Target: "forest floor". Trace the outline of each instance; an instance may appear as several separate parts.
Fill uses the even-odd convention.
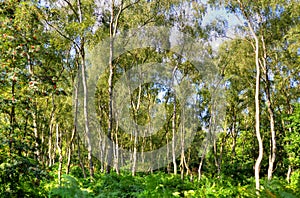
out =
[[[84,179],[79,176],[63,175],[60,187],[57,180],[51,182],[44,185],[45,192],[48,192],[49,197],[133,197],[216,197],[257,197],[254,178],[249,178],[243,181],[240,181],[230,177],[222,176],[218,178],[213,178],[203,175],[199,182],[195,177],[192,181],[190,177],[186,177],[182,180],[179,175],[169,174],[162,172],[156,172],[152,174],[139,174],[133,177],[128,173],[123,173],[119,175],[115,173],[107,174],[96,174],[93,179],[87,178]],[[288,183],[282,178],[273,178],[270,182],[263,178],[261,180],[261,188],[260,197],[268,197],[272,198],[277,197],[284,197],[295,198],[300,197],[300,191],[299,178],[295,179],[292,182]],[[295,175],[299,177],[299,173]]]

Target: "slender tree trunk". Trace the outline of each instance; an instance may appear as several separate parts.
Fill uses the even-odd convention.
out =
[[[191,172],[189,168],[188,163],[186,159],[186,157],[184,154],[184,166],[186,170],[186,176],[188,176]],[[183,177],[182,178],[183,180]]]
[[[45,151],[43,147],[41,148],[41,152],[42,154],[40,156],[40,160],[42,164],[42,165],[44,169],[46,165],[45,164]],[[45,129],[45,125],[44,123],[41,129],[41,145],[45,145],[45,137],[44,133]],[[46,123],[46,119],[44,116],[43,121],[45,123]],[[47,108],[48,110],[48,106],[47,104]]]
[[[66,174],[69,174],[70,170],[71,162],[72,148],[71,144],[67,150],[67,163]]]
[[[102,137],[102,135],[103,134],[99,133],[99,144],[98,148],[100,151],[100,155],[101,169],[100,167],[101,172],[104,172],[105,168],[104,164],[105,148],[105,142]]]
[[[184,179],[184,173],[185,163],[184,165],[185,161],[185,151],[184,153],[185,145],[185,130],[184,121],[185,123],[184,118],[185,120],[184,115],[185,117],[184,112],[182,112],[181,125],[180,129],[181,133],[179,134],[181,134],[180,138],[182,139],[180,139],[181,145],[181,158],[180,162],[181,172],[181,179]]]
[[[150,150],[152,151],[153,150],[152,137],[151,135],[150,137]],[[151,152],[151,163],[154,159],[153,158],[153,152]],[[153,173],[153,166],[151,166],[150,169],[150,173]]]
[[[152,127],[154,127],[150,124],[152,123],[151,120],[151,105],[153,104],[151,98],[151,94],[147,95],[149,96],[149,104],[148,109],[149,121],[149,125],[148,129],[150,133]],[[150,144],[149,142],[149,148],[151,152],[152,150],[153,150],[152,145],[152,136],[150,136],[149,140]],[[148,172],[152,173],[153,171],[152,165],[150,163],[149,167]],[[150,155],[151,160],[150,160],[152,163],[153,159],[153,153],[152,151]],[[146,140],[145,143],[146,145]]]
[[[144,129],[143,134],[141,148],[141,156],[142,164],[146,163],[145,162],[145,158],[144,153],[146,142],[146,137],[145,139],[146,135],[146,134],[148,130],[149,129]],[[149,131],[150,133],[150,130]]]
[[[167,153],[167,157],[166,155],[167,159],[169,159],[170,151],[169,142],[169,138],[168,127],[166,128],[167,132],[166,130],[167,137],[166,135],[166,140],[167,148],[166,146]],[[171,170],[170,163],[168,163],[167,168],[167,173],[170,174]],[[175,175],[175,170],[174,173]]]
[[[49,160],[48,165],[50,168],[53,164],[52,161],[53,163],[52,155],[53,157],[52,150],[52,143],[53,129],[53,125],[55,109],[56,108],[54,100],[54,95],[52,95],[52,108],[50,117],[49,128],[48,146],[48,156]]]
[[[59,185],[61,184],[61,180],[62,166],[62,159],[63,161],[62,150],[61,145],[62,141],[61,132],[59,130],[59,126],[57,122],[56,125],[56,144],[59,156],[59,162],[58,173],[58,177]]]
[[[286,103],[288,106],[288,112],[287,110],[288,115],[291,115],[293,111],[292,104],[291,106],[290,101],[287,93],[286,96]],[[290,178],[292,171],[293,167],[290,161],[289,162],[287,173],[287,175],[286,179],[288,183],[290,182]],[[282,125],[284,129],[284,131],[286,131],[285,122],[282,118],[281,123],[282,121]],[[291,133],[292,133],[292,129],[290,125],[288,128],[288,132]],[[290,158],[291,157],[289,153],[288,154],[288,158]],[[287,142],[287,145],[291,144],[289,143],[291,142]],[[287,135],[286,132],[285,135]]]
[[[53,127],[52,122],[49,127],[49,131],[48,144],[48,166],[51,167],[52,165],[52,139]]]
[[[114,165],[117,174],[120,174],[119,165],[119,148],[118,133],[118,121],[116,121],[116,125],[115,140],[115,167]]]
[[[292,165],[290,164],[288,165],[287,178],[286,179],[288,183],[290,182],[290,178],[292,171]],[[289,127],[289,131],[291,134],[292,130],[291,127]]]
[[[35,107],[34,111],[32,115],[33,121],[33,128],[35,139],[35,160],[38,161],[40,160],[39,144],[38,142],[39,140],[38,130],[37,121],[37,104],[36,101],[34,105]]]
[[[68,156],[67,167],[66,174],[69,174],[71,161],[72,149],[73,141],[76,135],[77,128],[77,124],[78,118],[77,120],[78,112],[78,96],[79,82],[80,82],[78,78],[77,85],[75,84],[74,88],[75,93],[74,110],[75,108],[74,117],[74,124],[70,141],[68,145],[69,146],[68,151]]]
[[[220,150],[220,154],[217,161],[217,170],[218,176],[220,176],[222,163],[223,152],[225,145],[227,137],[227,134],[222,140]]]
[[[92,149],[91,140],[91,136],[89,128],[89,116],[87,102],[88,104],[88,94],[85,70],[85,61],[84,56],[83,54],[81,62],[82,70],[82,78],[84,94],[84,105],[85,129],[87,141],[88,147],[88,154],[89,168],[90,176],[93,177],[94,175],[94,170],[92,158]],[[82,50],[84,50],[83,48]],[[83,51],[82,53],[84,53]]]
[[[272,179],[273,169],[275,168],[273,168],[276,156],[276,137],[274,123],[274,116],[273,111],[270,100],[267,95],[267,102],[268,110],[270,117],[271,135],[271,139],[270,141],[271,145],[269,157],[268,177],[268,180],[270,180]]]
[[[185,164],[187,171],[186,177],[187,176],[189,175],[190,177],[190,181],[193,181],[194,179],[193,172],[193,168],[191,169],[190,170],[189,166],[191,159],[191,148],[188,149],[188,153],[187,157],[188,156],[186,160],[185,158]]]
[[[13,77],[12,86],[11,95],[12,93],[12,101],[10,117],[10,128],[11,126],[10,131],[9,138],[11,138],[9,142],[9,155],[12,151],[13,143],[12,135],[14,134],[16,119],[15,118],[15,82],[14,78],[16,77]]]
[[[257,37],[254,32],[253,30],[252,33],[255,40],[255,49],[256,69],[256,79],[255,98],[255,124],[256,134],[259,146],[259,155],[256,161],[254,169],[256,169],[255,170],[256,190],[259,191],[260,189],[260,185],[259,180],[260,176],[259,175],[260,171],[260,167],[263,156],[263,144],[260,132],[260,99],[259,95],[260,89],[260,74],[259,55],[259,41]]]
[[[207,140],[204,147],[203,152],[201,156],[201,158],[198,169],[198,181],[200,181],[202,175],[202,171],[203,163],[205,158],[206,152],[208,145],[208,140]]]
[[[135,176],[137,160],[137,148],[138,144],[139,130],[138,124],[135,124],[137,125],[136,126],[134,134],[134,144],[133,159],[132,172],[132,176]],[[132,100],[131,102],[133,107],[134,112],[134,120],[135,122],[138,123],[138,116],[138,112],[140,108],[141,98],[142,86],[140,83],[139,87],[139,91],[138,94],[137,103],[135,106]],[[141,76],[141,73],[140,74]]]
[[[289,184],[290,181],[290,177],[292,172],[292,168],[293,168],[291,164],[289,164],[287,174],[287,178],[286,179]],[[291,114],[292,112],[292,108],[287,98],[287,102],[289,106],[288,114]],[[290,127],[288,129],[290,134],[291,132],[292,134],[292,128]],[[283,124],[284,126],[284,122],[283,120]],[[288,144],[290,144],[289,141]],[[288,157],[290,157],[289,155]]]
[[[112,137],[113,117],[113,108],[112,104],[113,96],[113,84],[114,68],[113,64],[114,46],[114,33],[113,35],[114,29],[114,19],[115,21],[114,12],[115,5],[114,4],[114,0],[112,0],[111,10],[110,28],[109,26],[110,34],[110,47],[109,66],[109,76],[108,80],[109,104],[109,108],[108,119],[109,119],[107,136],[110,141],[112,141]],[[110,173],[110,166],[112,158],[112,146],[114,145],[107,145],[108,147],[108,160],[107,164],[108,164],[106,172],[109,173]]]
[[[218,139],[214,138],[213,143],[213,154],[214,158],[215,168],[216,166],[218,170],[218,160],[217,151],[218,149],[217,144],[217,140]]]
[[[217,123],[216,116],[217,112],[216,111],[216,105],[217,101],[213,100],[212,104],[211,105],[211,114],[209,124],[210,125],[209,128],[210,138],[212,138],[213,144],[213,153],[215,167],[217,168],[218,171],[218,157],[217,153],[218,149],[217,140],[217,136],[215,135],[216,131],[216,121]],[[212,94],[214,94],[213,92]]]
[[[289,184],[290,182],[290,178],[292,171],[292,167],[290,164],[288,167],[287,178],[286,179]]]
[[[174,90],[174,98],[173,109],[172,126],[172,155],[173,163],[174,173],[176,176],[177,172],[176,153],[176,116],[177,118],[176,113],[177,109],[176,108],[176,91],[174,87],[175,83],[175,76],[177,69],[177,65],[176,65],[173,71],[172,76],[172,83]]]
[[[137,130],[139,129],[136,129],[135,133],[134,131],[134,142],[133,157],[132,172],[132,176],[135,176],[136,169],[137,159],[137,152],[138,136],[138,132]]]
[[[114,11],[116,7],[115,4],[115,0],[111,0],[110,19],[109,29],[110,41],[110,47],[109,52],[110,50],[109,63],[109,76],[108,80],[109,104],[109,113],[108,117],[109,121],[108,128],[107,136],[109,140],[112,140],[113,120],[113,88],[114,68],[113,62],[114,50],[114,42],[115,36],[117,32],[119,20],[121,14],[124,10],[123,9],[123,1],[120,1],[119,10],[115,16],[115,11]],[[113,151],[113,145],[108,145],[108,164],[111,164],[112,157]],[[106,172],[110,174],[110,166],[108,166]],[[134,3],[130,4],[133,5],[133,4]],[[129,7],[128,5],[127,8]]]
[[[218,169],[218,177],[220,177],[220,176],[222,165],[223,152],[225,147],[226,141],[229,135],[227,132],[227,123],[225,120],[224,125],[224,129],[225,135],[222,139],[220,149],[220,153],[218,159],[218,164],[217,169],[218,167],[217,171]]]
[[[71,138],[68,145],[68,154],[67,165],[66,174],[69,174],[71,162],[72,150],[73,141],[76,133],[76,128],[73,128]]]
[[[240,0],[238,0],[239,5],[242,12],[248,23],[249,28],[253,38],[254,38],[255,42],[254,51],[255,49],[255,54],[256,74],[255,95],[255,130],[257,139],[259,146],[259,154],[255,163],[254,170],[256,185],[257,195],[259,195],[260,185],[259,178],[260,180],[260,168],[261,162],[263,158],[263,143],[260,132],[260,93],[259,95],[260,89],[260,73],[259,52],[259,40],[254,30],[252,21],[248,17],[244,9],[244,6]]]
[[[84,178],[86,178],[86,174],[84,165],[81,158],[81,155],[80,142],[79,134],[77,132],[77,151],[80,167],[81,167]]]
[[[87,140],[88,148],[88,154],[89,168],[90,176],[93,177],[94,175],[94,170],[92,158],[92,153],[91,136],[89,128],[89,122],[88,103],[88,92],[86,76],[85,56],[85,42],[84,38],[81,38],[80,48],[78,50],[79,54],[80,52],[81,60],[82,82],[83,86],[84,98],[83,107],[84,105],[84,111],[85,131]],[[81,0],[77,0],[78,12],[79,19],[79,23],[82,24],[83,20],[82,12],[81,7]]]
[[[82,78],[84,97],[84,114],[85,126],[85,130],[88,147],[88,154],[89,168],[90,176],[93,177],[94,175],[94,170],[92,158],[92,149],[91,140],[91,136],[89,128],[89,122],[88,103],[88,93],[86,77],[85,64],[84,46],[81,47],[83,47],[81,53],[82,54],[81,61]]]
[[[274,164],[276,157],[276,141],[275,126],[274,113],[271,101],[271,95],[270,82],[268,72],[269,72],[267,64],[267,53],[265,43],[263,35],[261,39],[262,40],[263,54],[263,58],[264,74],[266,82],[266,87],[265,87],[267,103],[268,112],[270,117],[271,138],[270,143],[269,165],[268,170],[268,180],[271,180],[272,178]]]
[[[203,141],[205,141],[205,145],[203,149],[203,151],[199,165],[198,172],[198,181],[200,181],[202,174],[202,170],[203,164],[206,154],[207,149],[210,141],[211,141],[211,138],[214,138],[212,132],[213,134],[214,128],[211,126],[213,126],[215,122],[214,121],[214,116],[213,118],[214,111],[212,106],[211,114],[209,121],[209,125],[208,134],[206,137],[207,138]],[[215,105],[211,105],[213,106]]]
[[[236,130],[236,117],[235,112],[232,113],[234,113],[232,127],[231,131],[232,139],[231,154],[232,152],[232,161],[230,162],[233,162],[234,157],[235,159],[236,153],[235,149],[236,147],[236,137],[237,139]],[[234,111],[236,110],[232,110]]]

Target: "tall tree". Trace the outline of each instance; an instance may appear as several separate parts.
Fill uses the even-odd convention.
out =
[[[1,1],[0,11],[1,35],[0,43],[1,83],[0,87],[1,93],[0,105],[1,139],[5,141],[1,148],[1,158],[0,163],[4,171],[1,171],[1,181],[5,181],[1,186],[1,196],[9,197],[22,196],[35,196],[35,193],[23,187],[35,183],[37,188],[39,187],[39,181],[42,176],[40,168],[44,166],[43,147],[45,136],[43,129],[44,121],[41,115],[47,112],[41,105],[41,99],[54,91],[51,81],[54,76],[52,76],[58,69],[55,64],[59,63],[58,59],[59,55],[54,53],[49,41],[49,34],[45,32],[45,28],[41,21],[41,17],[39,13],[39,4],[35,1],[20,1],[11,0],[7,1]],[[30,170],[35,169],[38,176],[37,178]],[[14,171],[9,173],[6,171]]]
[[[94,167],[92,157],[92,150],[91,135],[89,123],[89,119],[88,100],[89,96],[88,91],[86,75],[86,46],[89,41],[90,30],[94,24],[95,20],[94,11],[93,9],[95,6],[92,1],[82,2],[81,0],[71,1],[65,0],[61,2],[59,1],[50,1],[49,6],[45,11],[45,21],[52,31],[57,32],[55,33],[63,39],[59,39],[69,46],[78,54],[81,71],[82,84],[83,92],[83,104],[84,126],[85,137],[87,142],[88,156],[90,176],[93,177],[94,173]],[[57,17],[59,16],[64,16],[59,13],[69,13],[63,17]]]

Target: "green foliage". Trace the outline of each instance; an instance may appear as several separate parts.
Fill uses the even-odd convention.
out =
[[[143,189],[142,178],[138,177],[134,177],[129,174],[130,173],[119,175],[119,176],[115,173],[114,173],[107,175],[103,174],[95,181],[92,189],[95,194],[95,197],[137,197],[137,196]]]
[[[46,194],[45,192],[40,184],[41,181],[46,179],[47,175],[45,171],[41,170],[37,163],[32,159],[12,154],[8,156],[1,152],[0,163],[0,197],[40,197]]]
[[[290,186],[283,178],[279,178],[275,177],[270,181],[269,182],[266,178],[261,182],[262,184],[262,190],[261,195],[264,197],[274,197],[287,198],[285,197],[292,198],[296,198],[298,193],[290,188]]]
[[[295,171],[291,174],[291,180],[289,185],[289,189],[290,187],[295,193],[300,194],[300,171],[299,169]]]
[[[168,175],[164,173],[159,172],[152,175],[146,176],[144,182],[144,187],[145,185],[144,191],[137,197],[175,197],[182,196],[189,193],[192,194],[192,191],[195,187],[193,183],[188,181],[188,179],[182,180],[180,179],[180,175]]]
[[[9,0],[0,2],[0,36],[0,83],[0,147],[0,197],[38,197],[46,195],[40,185],[41,181],[47,178],[47,174],[36,159],[39,139],[33,133],[35,127],[33,123],[33,115],[37,115],[37,109],[36,100],[41,92],[37,87],[37,78],[33,74],[40,75],[40,65],[44,62],[47,43],[44,39],[48,36],[43,31],[44,27],[40,22],[35,1],[23,1]]]
[[[192,2],[175,0],[165,1],[135,1],[129,0],[115,1],[115,15],[120,11],[119,22],[115,21],[117,35],[129,29],[151,25],[172,25],[204,42],[204,49],[194,49],[209,54],[213,61],[218,63],[226,84],[224,91],[226,98],[226,118],[224,130],[216,140],[216,150],[210,149],[205,157],[200,181],[191,181],[186,176],[182,181],[180,176],[158,172],[149,175],[139,174],[133,178],[129,173],[96,174],[94,178],[84,178],[81,164],[87,174],[87,152],[83,147],[85,139],[79,140],[77,136],[80,131],[74,124],[71,95],[78,70],[80,66],[80,53],[74,48],[86,44],[82,49],[89,50],[100,41],[109,37],[110,5],[99,1],[99,5],[90,0],[49,1],[25,0],[0,0],[0,197],[190,197],[256,197],[253,174],[253,167],[257,154],[257,143],[254,132],[254,93],[255,77],[253,43],[246,30],[249,24],[239,27],[234,39],[223,43],[218,52],[212,53],[206,42],[212,34],[222,36],[227,32],[226,21],[216,21],[202,29],[201,20],[208,6],[197,1]],[[241,1],[253,22],[256,35],[264,37],[266,43],[267,69],[271,78],[261,75],[261,132],[264,139],[264,157],[261,168],[261,197],[297,197],[300,193],[300,104],[291,107],[299,101],[299,5],[298,1],[248,1]],[[137,123],[144,125],[151,119],[149,107],[159,103],[165,103],[167,115],[156,115],[159,121],[164,116],[168,118],[164,125],[155,135],[145,138],[139,137],[138,142],[144,143],[136,149],[146,151],[158,149],[172,138],[171,133],[174,95],[165,86],[154,83],[147,83],[142,86],[139,111],[130,106],[131,115]],[[166,63],[179,64],[178,69],[186,74],[191,73],[192,80],[199,88],[203,85],[201,73],[194,70],[192,65],[183,61],[184,57],[176,56],[167,50],[170,46],[164,45],[165,50],[148,48],[132,50],[121,55],[113,61],[115,67],[114,84],[133,66],[148,63]],[[206,87],[199,91],[199,124],[197,134],[186,158],[187,165],[193,171],[198,168],[201,155],[201,144],[206,134],[203,125],[207,126],[210,116],[209,110],[211,95]],[[269,140],[269,118],[265,102],[266,79],[270,81],[272,103],[275,116],[276,139],[277,150],[274,173],[275,177],[270,181],[265,179],[268,164]],[[108,70],[99,78],[96,96],[96,103],[99,122],[105,132],[108,127]],[[118,138],[118,144],[124,149],[133,149],[132,136],[117,127],[112,131]],[[70,153],[70,175],[63,175],[60,185],[57,179],[58,159],[58,152],[61,148],[62,158],[62,172],[66,171],[67,158]],[[223,4],[226,9],[240,16],[242,11],[238,1],[215,1],[208,1]],[[102,57],[96,63],[106,66],[108,47],[94,57]],[[130,96],[132,104],[136,104],[139,93],[137,88]],[[289,184],[284,179],[288,167],[293,168]],[[55,137],[55,125],[62,136]],[[217,161],[220,160],[220,174],[217,174]],[[168,31],[160,35],[167,40]],[[117,4],[124,2],[123,8]],[[92,66],[88,76],[93,73]],[[46,173],[48,165],[51,172]],[[263,53],[262,45],[259,53]],[[79,19],[80,11],[83,16]]]
[[[287,134],[284,139],[286,144],[285,149],[289,155],[288,159],[289,163],[292,167],[300,167],[300,155],[299,157],[300,149],[300,105],[298,104],[299,105],[295,105],[294,111],[287,119],[290,123],[288,127],[290,127],[291,131],[288,131]]]
[[[143,174],[139,174],[134,177],[129,174],[131,173],[122,173],[120,176],[115,173],[107,174],[96,174],[94,180],[92,181],[88,179],[79,179],[72,176],[63,175],[61,186],[57,186],[57,181],[54,181],[48,185],[50,197],[117,197],[138,197],[142,198],[147,197],[194,197],[198,198],[205,197],[247,197],[251,198],[257,196],[255,188],[255,182],[253,177],[247,178],[241,185],[241,181],[235,181],[232,177],[221,176],[218,178],[214,178],[203,176],[200,181],[191,181],[187,176],[182,180],[179,175],[168,174],[161,172],[155,172],[157,173],[147,175]],[[295,172],[292,177],[292,181],[289,185],[283,178],[274,178],[271,182],[264,178],[261,183],[262,189],[260,193],[262,197],[268,197],[272,198],[277,197],[296,197],[298,192],[296,188],[300,181],[299,172]]]
[[[49,195],[50,198],[67,198],[71,197],[78,198],[87,197],[91,197],[90,194],[89,190],[87,189],[82,188],[82,186],[75,177],[73,177],[69,175],[64,175],[62,176],[61,185],[56,187],[55,187],[50,190]],[[54,184],[49,184],[52,185],[56,185]]]

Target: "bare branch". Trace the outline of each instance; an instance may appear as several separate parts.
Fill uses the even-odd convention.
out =
[[[65,2],[69,5],[70,8],[76,16],[77,20],[79,20],[79,15],[78,14],[71,3],[67,0],[62,0]]]

